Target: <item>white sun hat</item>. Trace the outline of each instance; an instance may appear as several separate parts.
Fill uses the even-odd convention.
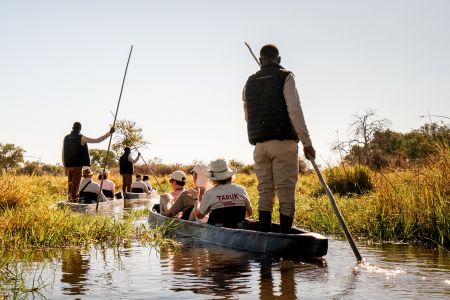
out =
[[[226,160],[222,158],[220,158],[210,162],[209,166],[205,173],[205,175],[213,180],[224,180],[229,178],[236,174],[237,170],[235,167],[229,167]]]

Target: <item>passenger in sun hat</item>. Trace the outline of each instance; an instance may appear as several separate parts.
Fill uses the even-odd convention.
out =
[[[237,172],[236,168],[228,165],[226,159],[220,158],[212,161],[204,172],[205,175],[210,178],[214,187],[205,191],[199,202],[200,192],[199,190],[194,201],[194,214],[199,220],[209,213],[208,224],[233,228],[242,228],[244,219],[252,215],[252,207],[247,193],[244,187],[232,183],[233,177]]]
[[[100,187],[98,183],[92,180],[92,176],[94,174],[89,167],[85,167],[82,171],[83,180],[80,182],[79,197],[79,202],[88,204],[91,203],[96,203],[98,194]],[[101,202],[108,200],[102,192],[99,196]]]
[[[109,179],[108,180],[108,175],[111,173],[107,170],[106,169],[104,173],[102,168],[99,171],[98,179],[100,183],[103,177],[102,191],[107,198],[114,199],[115,191],[115,183]]]

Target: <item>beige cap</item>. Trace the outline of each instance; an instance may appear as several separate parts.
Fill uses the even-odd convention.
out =
[[[174,171],[170,176],[170,179],[173,179],[179,181],[185,181],[186,179],[186,175],[183,171],[179,170],[176,170],[178,171]]]

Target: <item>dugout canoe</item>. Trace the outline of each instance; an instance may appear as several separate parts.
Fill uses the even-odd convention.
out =
[[[157,192],[158,191],[153,191],[153,192],[149,194],[145,193],[141,193],[125,192],[124,195],[124,207],[127,208],[132,209],[147,208],[151,208],[154,204],[159,203],[159,196]]]
[[[290,234],[281,234],[277,232],[260,232],[256,230],[260,227],[258,221],[246,220],[244,227],[246,229],[234,229],[214,226],[176,218],[168,218],[154,211],[150,211],[148,219],[150,226],[155,227],[165,225],[171,226],[176,234],[182,236],[188,236],[205,242],[236,249],[279,256],[286,256],[298,258],[315,258],[326,256],[328,248],[328,239],[320,234],[304,231],[297,228],[293,227]],[[273,231],[279,230],[279,224],[273,223]]]
[[[114,199],[109,201],[99,202],[98,210],[98,214],[105,214],[109,215],[116,214],[123,212],[124,204],[124,199]],[[96,214],[96,203],[85,204],[83,203],[74,203],[65,201],[57,202],[57,208],[68,208],[75,212],[87,214]]]

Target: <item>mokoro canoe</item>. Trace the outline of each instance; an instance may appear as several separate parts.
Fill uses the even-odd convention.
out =
[[[158,191],[154,191],[150,194],[144,193],[142,193],[124,192],[124,207],[133,209],[134,208],[140,208],[144,207],[151,208],[157,201],[159,204],[159,196],[157,192]]]
[[[221,246],[254,252],[282,256],[305,258],[321,257],[327,255],[328,243],[328,239],[320,234],[304,231],[294,227],[291,234],[282,234],[275,232],[260,232],[256,230],[260,227],[258,221],[246,220],[244,227],[247,229],[234,229],[209,225],[177,218],[169,218],[150,210],[148,219],[150,226],[155,227],[168,224],[174,228],[175,234],[182,236],[189,236],[209,243],[213,243]],[[273,223],[273,231],[279,230],[279,224]]]
[[[115,214],[123,212],[124,204],[124,199],[116,199],[103,202],[99,202],[98,211],[99,214]],[[72,211],[81,213],[90,214],[96,214],[96,203],[85,204],[83,203],[73,203],[65,201],[57,202],[57,208],[70,208]]]

